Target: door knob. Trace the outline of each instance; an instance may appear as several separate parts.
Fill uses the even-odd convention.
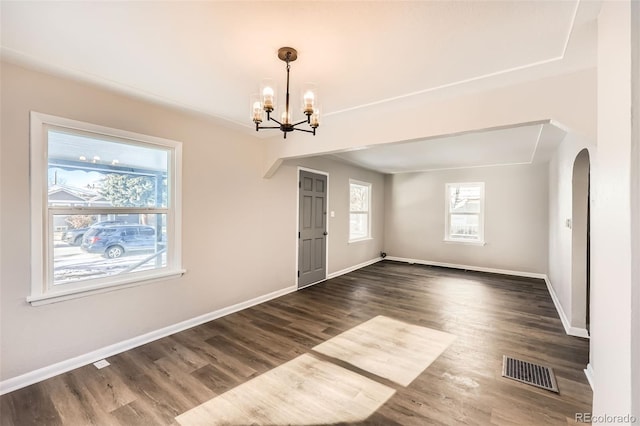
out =
[[[323,232],[324,237],[325,236],[328,235],[328,232],[324,231],[326,232]]]

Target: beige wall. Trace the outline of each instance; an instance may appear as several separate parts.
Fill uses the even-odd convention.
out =
[[[632,297],[631,274],[631,202],[630,170],[631,140],[631,81],[639,76],[631,76],[631,1],[603,2],[598,21],[598,123],[597,150],[593,160],[592,183],[592,236],[591,337],[590,346],[594,380],[594,389],[593,414],[629,415],[632,409],[631,306]]]
[[[391,175],[387,177],[385,246],[389,256],[444,263],[544,274],[547,270],[547,173],[546,164],[538,165],[521,165],[453,170]],[[445,184],[457,182],[485,182],[485,246],[468,245],[444,242],[445,204]]]
[[[566,225],[566,219],[572,219],[573,211],[573,174],[574,162],[579,152],[584,149],[588,149],[592,163],[595,150],[595,143],[573,133],[569,133],[560,144],[549,163],[549,244],[548,277],[560,304],[571,333],[575,335],[586,335],[585,322],[586,304],[582,302],[586,297],[586,293],[579,295],[578,290],[571,285],[579,280],[572,275],[573,241],[574,234],[580,226],[571,228]]]
[[[0,329],[2,340],[0,347],[0,379],[4,380],[241,302],[295,285],[297,179],[293,168],[276,173],[271,179],[263,179],[262,172],[264,150],[262,141],[225,127],[218,121],[135,100],[93,87],[2,63],[1,160],[0,175],[2,202],[1,216]],[[145,285],[33,308],[25,300],[30,289],[29,202],[29,114],[30,110],[183,142],[183,265],[187,272],[182,278],[155,282]],[[353,246],[339,244],[346,239],[344,226],[332,225],[330,264],[331,270],[339,270],[376,257],[380,239],[369,245]],[[341,209],[339,184],[344,181],[343,176],[360,173],[353,168],[326,163],[332,177],[332,199],[336,196],[335,207]],[[365,173],[362,177],[369,177],[381,186],[382,177]],[[337,221],[344,213],[338,210]]]

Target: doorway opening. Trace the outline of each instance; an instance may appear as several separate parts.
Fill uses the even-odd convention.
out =
[[[577,154],[573,167],[572,190],[572,262],[571,271],[572,293],[571,324],[573,328],[585,330],[585,335],[589,337],[590,323],[590,159],[588,150],[584,149]]]

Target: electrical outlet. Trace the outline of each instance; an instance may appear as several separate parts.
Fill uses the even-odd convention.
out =
[[[98,369],[101,369],[110,365],[110,363],[104,359],[102,359],[92,364]]]

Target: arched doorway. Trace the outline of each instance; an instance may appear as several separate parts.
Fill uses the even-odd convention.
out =
[[[576,328],[585,330],[589,333],[590,313],[590,199],[589,193],[590,189],[590,159],[588,149],[583,149],[576,157],[573,167],[572,190],[572,265],[571,270],[572,292],[571,325]]]

